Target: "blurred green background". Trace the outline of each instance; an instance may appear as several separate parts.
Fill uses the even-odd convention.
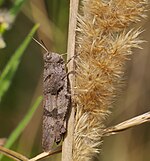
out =
[[[3,35],[6,45],[5,49],[0,49],[0,75],[8,62],[8,61],[26,37],[35,23],[39,23],[40,26],[34,37],[38,39],[42,39],[48,48],[49,50],[61,53],[66,53],[69,6],[69,0],[49,0],[45,1],[37,0],[22,0],[21,6],[18,11],[14,22],[10,30],[6,31]],[[42,95],[42,81],[43,63],[42,56],[44,51],[32,39],[31,42],[23,54],[21,61],[8,90],[4,95],[0,103],[0,138],[8,138],[11,133],[17,126],[24,117],[37,98],[37,97]],[[150,48],[150,11],[148,18],[135,26],[137,27],[142,25],[145,30],[141,35],[142,39],[148,41],[142,45],[143,50],[134,50],[131,61],[128,62],[125,74],[125,81],[123,90],[120,92],[120,96],[114,105],[111,116],[108,118],[107,125],[108,126],[114,125],[120,122],[148,111],[150,110],[150,56],[149,52]],[[104,143],[99,158],[103,161],[150,161],[150,123],[145,124],[128,130],[117,135],[104,138]],[[42,102],[29,123],[10,149],[12,149],[28,157],[32,157],[42,152],[41,143],[41,130]],[[7,0],[4,1],[0,0],[1,7],[10,10],[14,4],[15,1]],[[50,161],[59,160],[61,154],[57,154],[48,159],[44,159]],[[5,157],[3,160],[7,161],[11,159]]]

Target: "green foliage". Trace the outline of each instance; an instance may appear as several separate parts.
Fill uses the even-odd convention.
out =
[[[1,14],[0,16],[2,16],[2,21],[0,25],[0,32],[1,36],[4,32],[5,33],[6,30],[10,29],[10,25],[14,22],[15,18],[21,9],[22,6],[26,0],[15,0],[10,10],[8,11],[5,9],[6,10],[0,9],[2,13]],[[4,0],[0,0],[0,7],[4,2]]]
[[[2,73],[0,77],[0,101],[2,97],[5,93],[9,87],[11,83],[13,77],[16,71],[21,60],[21,58],[24,52],[31,40],[39,25],[35,25],[25,39],[18,49],[17,49],[7,64]]]
[[[33,105],[29,110],[28,112],[24,118],[16,128],[11,134],[8,139],[4,147],[9,148],[10,148],[17,139],[27,125],[31,119],[35,111],[41,102],[42,101],[42,97],[40,96],[39,96]],[[3,156],[1,154],[0,159],[1,160]]]
[[[15,0],[14,3],[13,7],[11,8],[10,13],[15,16],[17,15],[21,8],[23,4],[26,0]]]

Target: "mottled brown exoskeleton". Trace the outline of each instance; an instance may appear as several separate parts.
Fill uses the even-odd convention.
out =
[[[43,115],[43,127],[42,146],[44,151],[49,151],[51,150],[54,143],[54,142],[59,143],[61,140],[63,135],[66,131],[67,121],[68,117],[67,116],[70,105],[70,94],[68,76],[67,77],[66,66],[63,57],[57,53],[49,52],[46,47],[35,40],[35,41],[43,47],[46,51],[44,55],[44,65],[43,86],[43,93],[44,97],[43,102],[43,106],[44,110]]]

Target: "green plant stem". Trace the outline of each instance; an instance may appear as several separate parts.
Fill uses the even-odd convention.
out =
[[[2,74],[0,76],[0,102],[2,97],[8,89],[11,83],[13,77],[16,71],[21,60],[20,60],[25,50],[32,39],[32,37],[36,31],[39,26],[37,23],[32,29],[23,42],[20,46],[15,52],[11,58],[2,72]]]
[[[24,118],[16,128],[11,134],[8,139],[5,145],[3,146],[6,148],[10,148],[17,139],[27,125],[31,119],[35,111],[41,102],[42,101],[42,97],[40,96],[39,96],[32,107],[30,109]],[[2,156],[0,156],[0,161],[2,158]]]
[[[21,8],[23,4],[23,2],[24,4],[26,0],[15,0],[13,5],[11,9],[10,8],[10,13],[14,16],[16,16],[21,9]]]

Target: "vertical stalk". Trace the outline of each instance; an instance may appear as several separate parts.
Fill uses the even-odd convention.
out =
[[[70,0],[70,9],[69,24],[68,39],[67,56],[68,56],[67,58],[68,60],[74,56],[75,54],[75,35],[77,20],[77,16],[79,0]],[[73,140],[74,122],[74,114],[75,112],[74,107],[72,107],[70,115],[68,122],[68,124],[67,133],[63,143],[62,152],[62,161],[71,161],[72,159],[72,150]],[[73,75],[69,75],[69,77],[71,88],[71,95],[74,95],[73,86],[74,88],[74,82]],[[73,61],[70,61],[69,65],[68,63],[68,72],[71,71],[73,71]]]

